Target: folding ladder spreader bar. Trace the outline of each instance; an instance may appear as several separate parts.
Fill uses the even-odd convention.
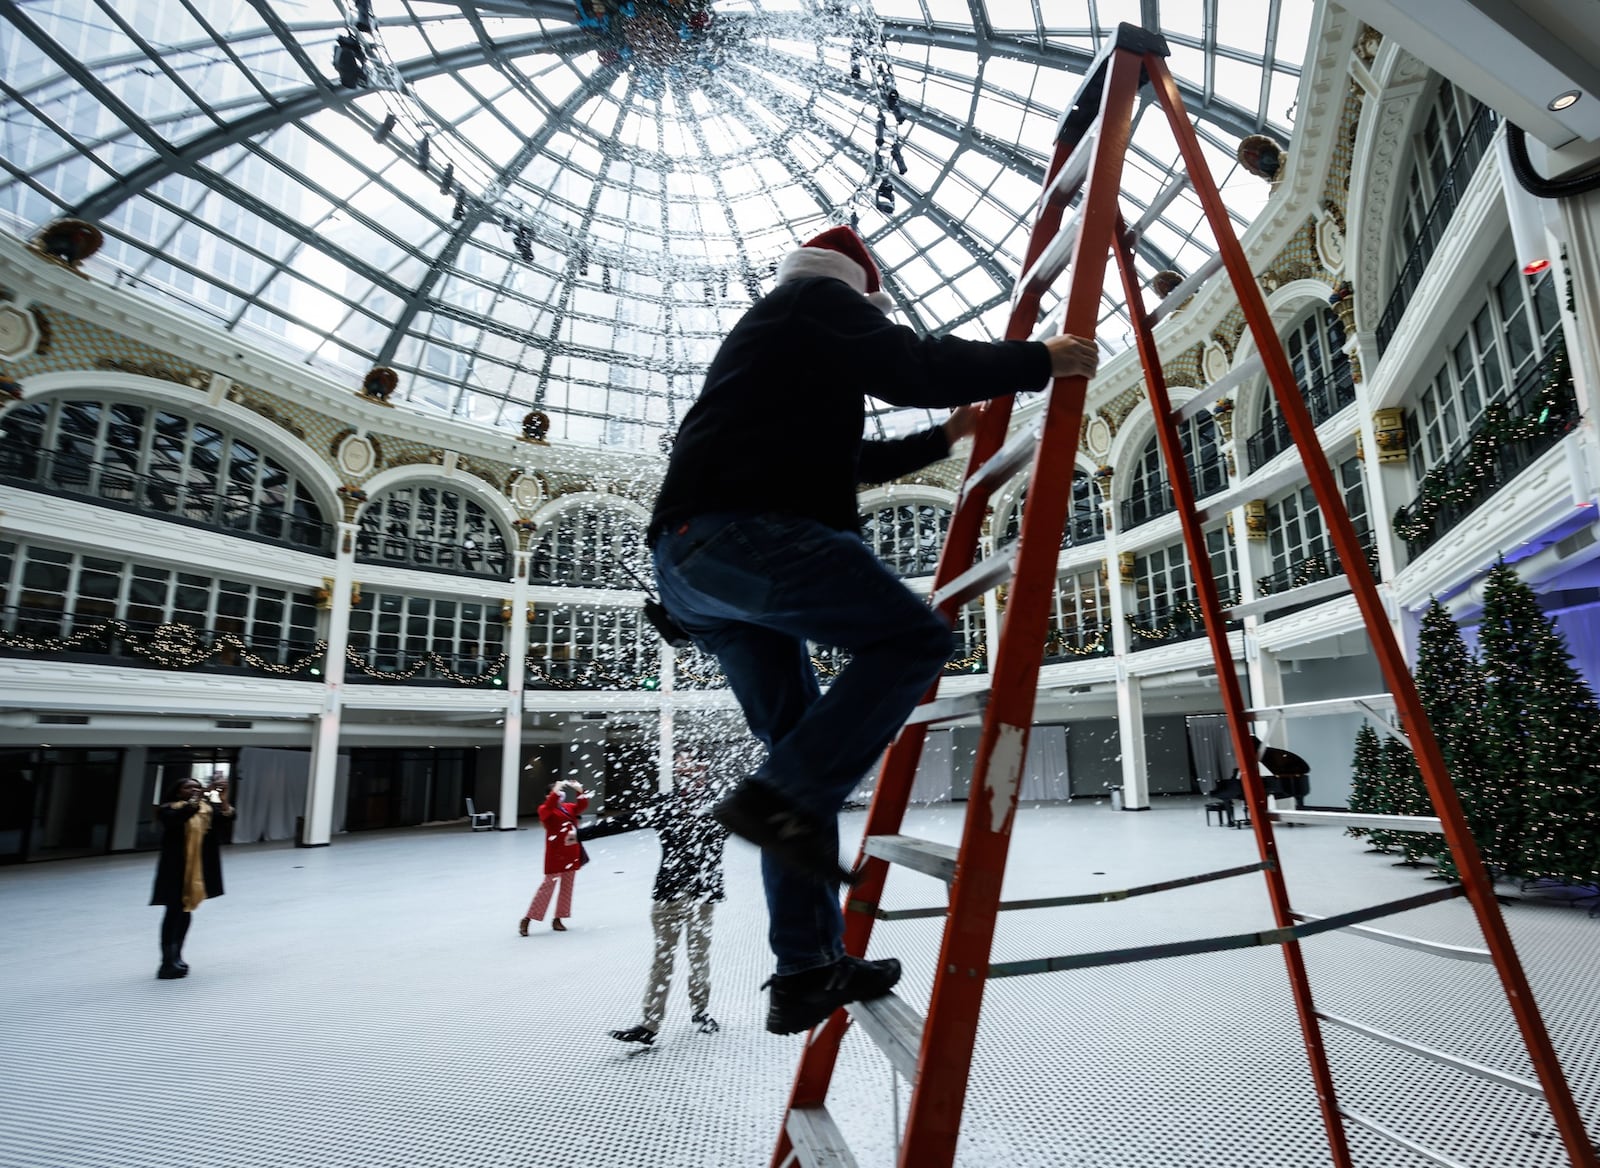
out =
[[[1451,945],[1378,929],[1363,925],[1348,926],[1347,932],[1374,940],[1443,957],[1483,963],[1492,963],[1492,955],[1485,949]],[[1325,919],[1319,915],[1297,911],[1293,915],[1295,920],[1314,921]]]
[[[857,1163],[837,1125],[824,1107],[796,1107],[789,1110],[785,1126],[794,1151],[784,1163],[802,1168],[857,1168]]]
[[[1222,269],[1225,261],[1221,253],[1214,253],[1183,280],[1148,313],[1148,323],[1152,328],[1161,320],[1182,306],[1205,282]]]
[[[1032,460],[1042,429],[1042,413],[1024,424],[1009,436],[998,452],[989,459],[965,481],[958,496],[962,502],[981,489],[990,490],[1008,480]]]
[[[1393,1143],[1442,1168],[1472,1168],[1459,1161],[1448,1157],[1413,1141],[1360,1113],[1341,1107],[1340,1114],[1343,1118]]]
[[[1442,821],[1438,817],[1377,814],[1351,812],[1330,812],[1303,810],[1278,809],[1269,811],[1269,817],[1275,822],[1322,825],[1406,832],[1443,833]]]
[[[1302,604],[1335,598],[1350,593],[1352,589],[1349,578],[1342,573],[1224,609],[1222,613],[1224,620],[1233,621],[1252,616],[1257,616]]]
[[[1198,394],[1178,408],[1175,414],[1175,420],[1181,422],[1189,420],[1206,411],[1231,390],[1263,371],[1265,362],[1258,355],[1248,359],[1207,386]]]
[[[948,883],[954,879],[959,853],[955,846],[903,835],[868,835],[862,844],[866,854],[936,877]]]
[[[860,1027],[884,1053],[895,1070],[910,1082],[915,1083],[924,1022],[914,1009],[897,995],[890,993],[878,998],[848,1004],[846,1008]]]
[[[1258,932],[1085,953],[990,964],[989,978],[1017,976],[1120,964],[1285,943],[1463,895],[1460,886],[1451,886],[1406,898],[1340,914],[1314,922]]]
[[[1395,701],[1390,693],[1377,694],[1320,700],[1311,702],[1252,708],[1245,711],[1247,717],[1256,721],[1274,720],[1280,717],[1309,717],[1351,713],[1364,713],[1372,716],[1392,712],[1395,708]]]
[[[1265,870],[1267,866],[1263,861],[1252,864],[1119,890],[1054,897],[998,902],[997,911],[1015,911],[1114,902],[1144,895],[1212,882]],[[941,917],[947,914],[947,908],[941,907],[895,910],[878,909],[853,899],[848,906],[856,911],[868,911],[881,920],[899,920]]]
[[[937,609],[948,606],[956,610],[969,601],[1014,577],[1019,554],[1019,546],[1011,545],[975,565],[932,594],[931,605]]]
[[[1409,1040],[1357,1021],[1337,1015],[1318,1011],[1318,1016],[1322,1021],[1339,1026],[1377,1041],[1478,1077],[1542,1099],[1545,1093],[1537,1082]]]
[[[1298,482],[1305,476],[1301,464],[1293,460],[1286,460],[1280,467],[1266,474],[1254,476],[1237,486],[1219,495],[1214,495],[1202,506],[1197,508],[1201,525],[1208,525],[1223,518],[1235,508],[1251,500],[1269,498],[1281,489]]]
[[[1127,237],[1130,247],[1133,247],[1142,236],[1156,221],[1175,199],[1192,185],[1187,173],[1179,175],[1159,192],[1140,218],[1129,230]]]
[[[915,708],[907,720],[907,725],[929,724],[982,714],[987,707],[990,691],[985,688],[953,696],[937,698],[924,702]]]

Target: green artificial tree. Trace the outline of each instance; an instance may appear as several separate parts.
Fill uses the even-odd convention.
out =
[[[1485,689],[1482,725],[1486,762],[1480,781],[1465,792],[1464,804],[1470,828],[1479,845],[1485,862],[1495,875],[1513,877],[1523,873],[1521,850],[1525,828],[1528,761],[1535,737],[1528,704],[1537,682],[1533,669],[1537,647],[1549,635],[1548,624],[1531,589],[1500,559],[1487,575],[1479,638]]]
[[[1531,735],[1525,758],[1523,831],[1519,851],[1519,874],[1526,878],[1578,885],[1600,884],[1600,709],[1590,688],[1573,667],[1564,637],[1550,618],[1543,618],[1527,668],[1532,684],[1526,696],[1527,725]]]
[[[1380,742],[1370,722],[1363,722],[1357,733],[1352,764],[1352,789],[1348,803],[1352,811],[1371,814],[1382,813],[1379,806],[1382,758]],[[1356,827],[1347,828],[1347,834],[1357,837],[1369,834],[1369,829]]]
[[[1413,782],[1414,764],[1409,746],[1397,738],[1386,737],[1382,740],[1379,791],[1380,814],[1397,814],[1403,794]],[[1411,834],[1376,828],[1368,834],[1371,845],[1380,852],[1391,852],[1402,846],[1402,837]]]

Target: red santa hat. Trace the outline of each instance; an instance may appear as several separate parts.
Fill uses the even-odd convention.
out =
[[[777,284],[805,278],[831,277],[842,281],[864,296],[875,306],[887,314],[894,306],[894,302],[881,288],[879,271],[863,240],[850,226],[839,225],[821,233],[784,257],[777,269]]]

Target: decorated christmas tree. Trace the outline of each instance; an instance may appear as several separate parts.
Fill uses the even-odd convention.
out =
[[[1482,782],[1485,762],[1481,721],[1483,716],[1484,694],[1482,674],[1447,609],[1435,599],[1431,603],[1420,625],[1416,681],[1428,719],[1443,756],[1447,774],[1458,792],[1476,791]],[[1413,758],[1395,797],[1395,814],[1433,816],[1437,812]],[[1446,860],[1445,875],[1454,876],[1453,865],[1448,865],[1448,849],[1441,833],[1398,832],[1395,839],[1410,863],[1429,857],[1442,856]]]
[[[1364,722],[1357,733],[1352,764],[1352,789],[1348,804],[1352,811],[1372,814],[1380,812],[1382,755],[1378,737],[1370,722]],[[1358,837],[1369,834],[1369,829],[1356,827],[1347,828],[1347,834]]]
[[[1380,814],[1397,814],[1400,800],[1414,781],[1414,761],[1409,747],[1397,738],[1385,736],[1381,741],[1380,798],[1383,808]],[[1404,839],[1411,834],[1380,829],[1369,832],[1369,842],[1377,851],[1390,852],[1402,847]]]
[[[1591,689],[1573,667],[1566,643],[1553,621],[1542,616],[1526,671],[1532,683],[1524,696],[1529,743],[1525,758],[1523,832],[1519,849],[1519,874],[1526,878],[1582,885],[1600,884],[1600,712]]]
[[[1533,592],[1502,559],[1488,574],[1479,640],[1485,685],[1482,732],[1487,755],[1483,775],[1464,800],[1468,823],[1490,870],[1500,876],[1517,876],[1523,872],[1521,851],[1525,829],[1528,764],[1536,736],[1528,703],[1538,683],[1534,670],[1536,652],[1551,633]]]

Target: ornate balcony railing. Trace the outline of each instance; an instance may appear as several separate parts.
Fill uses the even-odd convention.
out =
[[[443,654],[431,650],[417,651],[374,647],[370,645],[350,644],[346,650],[346,681],[355,684],[399,684],[419,686],[460,686],[494,688],[503,687],[508,655],[494,646],[486,646],[486,653],[459,652]]]
[[[1432,467],[1420,481],[1416,500],[1394,512],[1393,528],[1414,558],[1493,496],[1578,424],[1580,414],[1564,345],[1558,345],[1537,365],[1528,370],[1510,395],[1490,404],[1462,447],[1448,459]]]
[[[391,564],[441,573],[507,579],[510,572],[508,557],[504,550],[480,546],[471,536],[455,542],[439,542],[406,535],[364,530],[358,533],[357,558],[361,562]]]
[[[1175,503],[1169,483],[1163,482],[1159,489],[1138,494],[1123,500],[1121,506],[1122,530],[1126,531],[1175,510]],[[1227,472],[1221,456],[1217,456],[1192,471],[1198,501],[1222,490],[1227,484]]]
[[[1418,234],[1398,275],[1376,330],[1376,340],[1380,357],[1386,349],[1401,321],[1415,291],[1440,243],[1465,191],[1493,138],[1499,115],[1481,104],[1469,123],[1465,134],[1448,166]]]
[[[1137,651],[1161,645],[1194,639],[1205,635],[1204,618],[1196,598],[1185,596],[1172,603],[1139,606],[1134,613],[1125,616],[1131,632],[1129,651]],[[1230,591],[1221,594],[1221,605],[1226,608],[1237,602],[1237,595]],[[1230,631],[1240,628],[1242,622],[1230,621],[1224,627]]]
[[[1315,424],[1320,425],[1355,401],[1354,382],[1347,365],[1334,377],[1319,377],[1308,386],[1300,389]],[[1250,436],[1246,443],[1251,471],[1258,470],[1275,456],[1293,444],[1286,421],[1281,414],[1276,414],[1272,421]]]
[[[1292,561],[1284,569],[1256,578],[1256,590],[1259,597],[1275,595],[1328,578],[1345,574],[1344,565],[1331,550],[1325,554],[1309,556]],[[1369,530],[1359,525],[1356,531],[1365,552],[1368,566],[1374,579],[1381,579],[1378,556]],[[1305,604],[1277,610],[1265,615],[1262,619],[1269,620],[1297,612],[1324,602],[1310,601]]]
[[[37,488],[50,493],[89,498],[116,509],[134,511],[170,521],[219,530],[247,538],[322,553],[331,552],[334,527],[313,516],[296,515],[280,506],[264,506],[203,484],[179,482],[165,477],[135,473],[113,463],[34,449],[0,446],[0,482]]]
[[[1050,629],[1046,637],[1043,659],[1043,663],[1056,663],[1110,655],[1113,651],[1110,626],[1101,622],[1087,621],[1074,624],[1065,624]]]
[[[233,674],[251,674],[307,680],[320,679],[327,642],[256,636],[247,641],[234,632],[185,624],[124,620],[104,615],[31,607],[0,607],[0,656],[47,656],[54,659],[176,670],[197,670]]]

